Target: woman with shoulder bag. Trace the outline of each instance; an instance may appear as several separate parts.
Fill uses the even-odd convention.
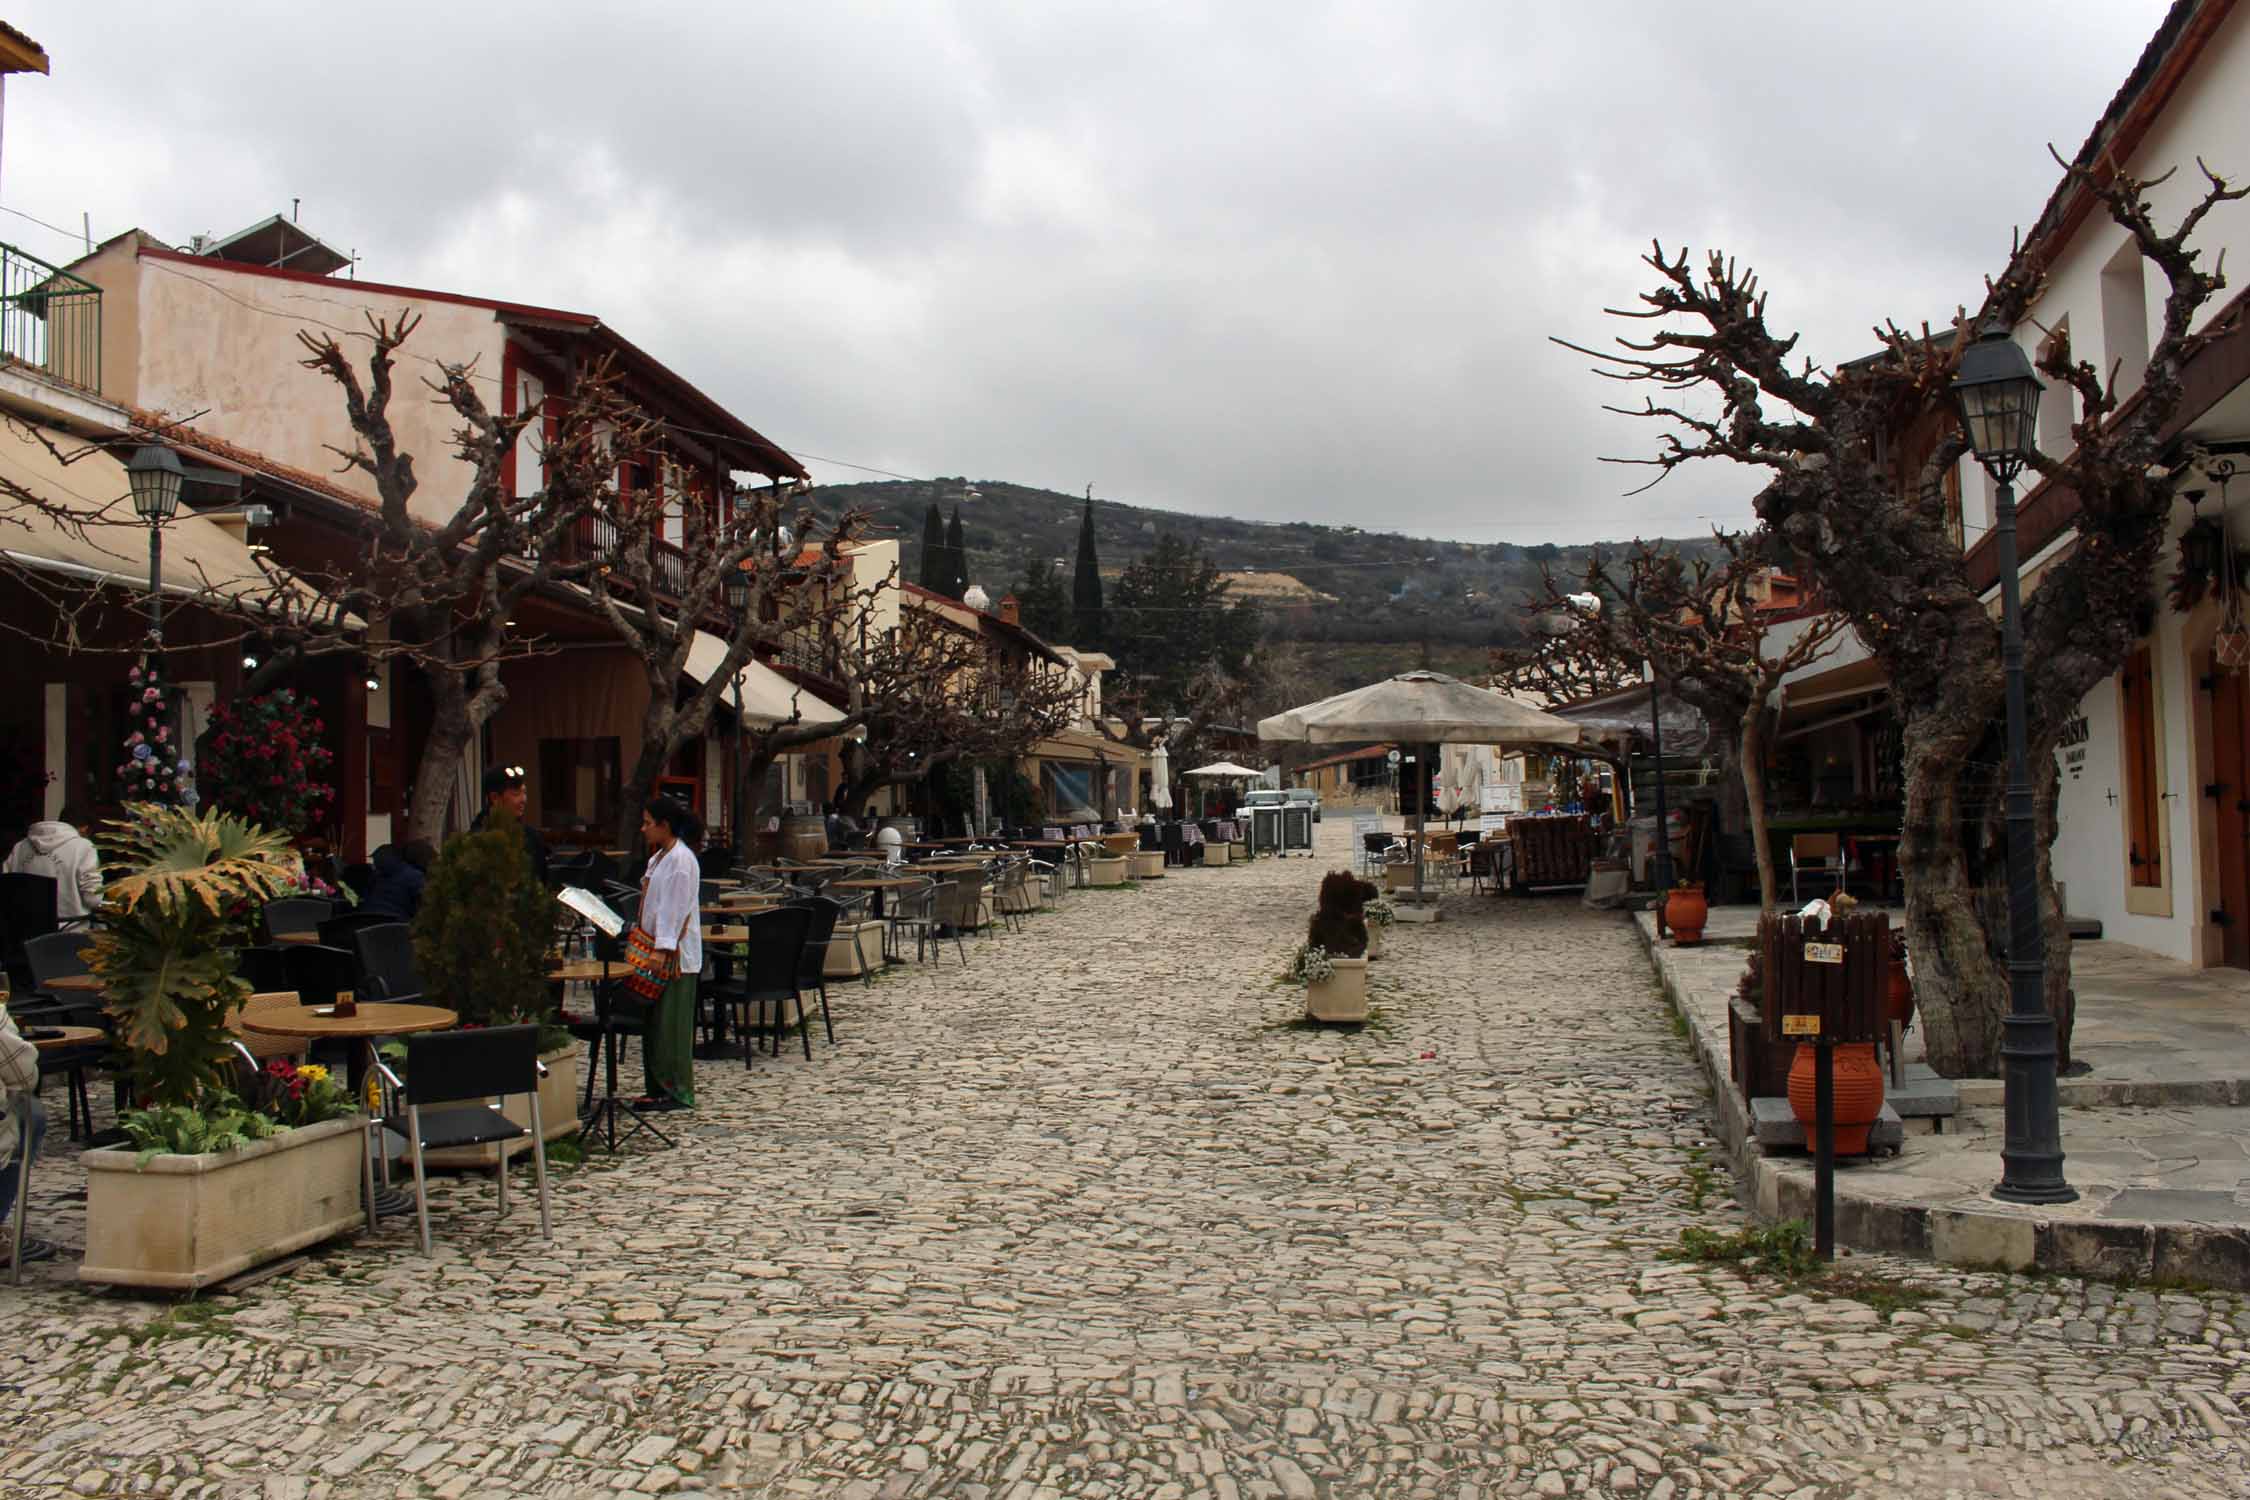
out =
[[[643,1033],[644,1070],[649,1096],[641,1107],[667,1109],[693,1107],[693,1042],[702,951],[700,908],[701,866],[690,844],[699,831],[693,812],[672,798],[658,796],[645,804],[641,830],[649,852],[637,924],[627,939],[628,987],[652,1006]]]

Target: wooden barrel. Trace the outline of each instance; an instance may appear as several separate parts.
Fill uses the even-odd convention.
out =
[[[828,846],[824,817],[817,815],[789,815],[782,819],[781,854],[792,861],[808,862],[827,852]]]

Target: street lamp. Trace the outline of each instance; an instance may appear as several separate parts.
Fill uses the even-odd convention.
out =
[[[1658,925],[1661,930],[1668,895],[1674,880],[1669,839],[1667,799],[1657,675],[1653,661],[1643,661],[1643,677],[1649,689],[1654,787],[1655,842],[1653,852],[1653,876],[1657,893],[1656,908]]]
[[[2005,1201],[2039,1204],[2069,1202],[2079,1197],[2063,1177],[2059,1122],[2056,1031],[2044,1000],[2044,941],[2037,903],[2033,798],[2029,776],[2014,483],[2033,446],[2042,384],[2007,328],[1995,322],[1964,353],[1951,389],[1965,433],[1977,459],[1996,483],[1994,532],[2002,600],[2002,633],[2008,765],[2005,796],[2007,841],[2010,1009],[2005,1019],[2002,1049],[2005,1121],[2002,1179],[1992,1195]]]
[[[178,456],[167,447],[152,444],[139,447],[126,466],[134,508],[141,520],[149,526],[149,605],[152,648],[161,644],[162,615],[161,588],[161,528],[175,517],[186,475]]]
[[[746,861],[748,857],[745,812],[746,789],[743,783],[742,737],[744,732],[742,708],[742,672],[738,669],[734,675],[732,686],[735,710],[732,741],[734,760],[729,783],[732,790],[731,820],[733,827],[733,842],[738,861]],[[749,606],[751,593],[750,577],[745,570],[738,566],[729,570],[723,586],[725,601],[733,624],[738,631]]]

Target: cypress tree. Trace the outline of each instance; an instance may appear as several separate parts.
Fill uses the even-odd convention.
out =
[[[946,572],[946,538],[941,510],[936,502],[932,500],[926,514],[917,582],[923,587],[944,593]]]
[[[1107,632],[1102,585],[1096,549],[1095,524],[1089,495],[1085,503],[1077,554],[1073,593],[1073,644],[1083,649],[1098,649]]]
[[[947,572],[941,590],[951,598],[960,599],[966,594],[969,580],[964,538],[959,508],[957,504],[945,533],[944,550]]]

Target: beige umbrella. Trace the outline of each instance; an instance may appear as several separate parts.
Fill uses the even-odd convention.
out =
[[[1329,743],[1390,741],[1417,748],[1418,765],[1427,765],[1442,743],[1507,746],[1572,746],[1581,742],[1580,726],[1519,700],[1431,671],[1412,671],[1264,719],[1258,724],[1261,740]],[[1413,814],[1416,842],[1415,901],[1422,899],[1423,800],[1417,794]]]

